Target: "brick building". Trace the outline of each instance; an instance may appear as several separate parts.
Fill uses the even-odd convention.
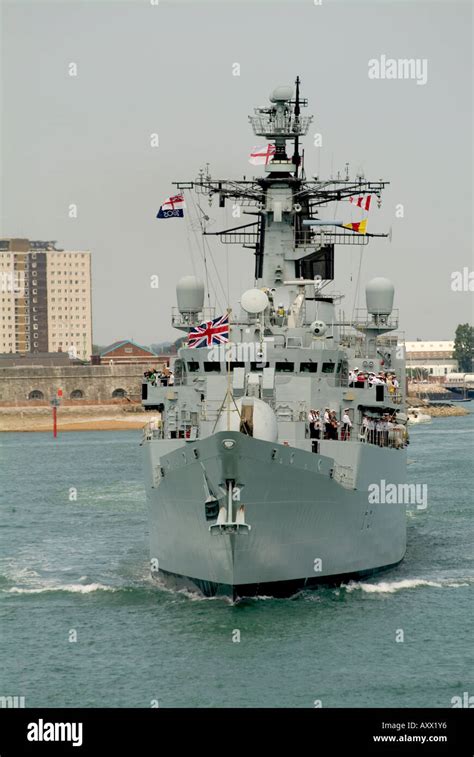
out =
[[[92,364],[98,365],[123,364],[140,364],[154,368],[158,361],[162,363],[163,359],[147,347],[139,345],[131,340],[122,340],[111,344],[100,353],[92,356]]]

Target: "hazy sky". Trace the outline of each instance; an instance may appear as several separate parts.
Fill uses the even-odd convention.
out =
[[[377,275],[386,275],[395,283],[401,328],[409,339],[451,339],[457,323],[473,320],[473,293],[451,291],[451,276],[454,271],[473,270],[472,233],[472,6],[466,2],[354,2],[275,0],[192,2],[140,0],[133,2],[20,2],[2,2],[2,235],[57,241],[65,249],[88,249],[92,251],[94,341],[103,345],[128,336],[144,344],[181,336],[169,325],[177,278],[199,266],[198,240],[188,222],[155,219],[161,201],[173,191],[172,180],[192,179],[207,160],[215,179],[262,175],[264,169],[247,164],[249,150],[262,139],[254,136],[247,118],[276,85],[293,82],[298,73],[314,118],[305,146],[307,175],[328,175],[350,162],[352,175],[362,168],[367,178],[390,180],[381,209],[370,211],[369,231],[393,230],[393,241],[373,240],[363,251],[361,283]],[[214,242],[211,247],[225,289],[229,280],[231,304],[254,282],[252,252]],[[414,80],[369,79],[368,60],[381,57],[427,59],[428,82],[421,86]],[[361,247],[337,246],[335,290],[346,292],[345,310],[351,312]],[[205,200],[203,207],[214,218],[214,230],[240,223]],[[351,206],[340,204],[336,215],[351,219]],[[315,132],[323,134],[323,148],[312,146]],[[160,276],[159,290],[149,286],[152,274]],[[159,133],[159,148],[150,146],[150,134]],[[78,218],[67,217],[71,203],[77,204]],[[404,218],[395,218],[395,206],[404,205]],[[77,63],[77,77],[68,75],[70,63]],[[233,63],[240,63],[240,76],[233,76]]]

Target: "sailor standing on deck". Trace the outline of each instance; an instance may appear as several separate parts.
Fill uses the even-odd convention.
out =
[[[389,414],[384,414],[383,421],[383,444],[388,447],[389,443],[389,432],[392,425],[390,422],[390,418]]]
[[[369,440],[369,420],[367,416],[363,416],[362,423],[361,434],[361,438],[364,442],[368,442]]]
[[[377,418],[375,422],[375,442],[380,448],[382,445],[382,420],[381,418]]]
[[[324,438],[326,439],[330,439],[331,437],[331,420],[329,408],[325,408],[324,417],[323,415],[324,425]]]
[[[309,411],[308,415],[310,434],[310,438],[320,439],[321,423],[319,411],[313,409]]]
[[[167,386],[170,375],[170,371],[168,367],[165,365],[159,377],[160,381],[161,386]]]
[[[314,425],[316,432],[316,437],[317,439],[321,439],[322,429],[322,423],[319,411],[317,411],[317,419],[314,424]]]
[[[330,412],[330,438],[333,440],[338,440],[338,428],[340,424],[338,422],[336,412],[333,408]]]
[[[369,441],[369,442],[373,444],[376,443],[375,434],[375,422],[374,418],[370,417],[368,421]]]
[[[341,436],[341,440],[349,440],[352,426],[352,423],[348,413],[348,409],[346,408],[343,413],[342,422],[343,426]]]

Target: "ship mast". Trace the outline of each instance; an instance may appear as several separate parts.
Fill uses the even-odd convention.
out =
[[[298,130],[300,113],[299,92],[300,80],[298,75],[295,83],[296,87],[295,106],[294,108],[295,124]],[[299,164],[300,160],[299,151],[299,133],[297,129],[294,142],[294,150],[293,161],[295,164],[295,178],[298,178]]]
[[[238,203],[245,214],[254,216],[254,220],[229,228],[214,232],[203,230],[203,234],[217,236],[223,244],[233,243],[255,250],[255,280],[257,286],[277,288],[286,280],[313,279],[316,275],[327,281],[334,279],[334,248],[335,244],[366,245],[371,237],[386,237],[390,235],[377,233],[358,233],[352,229],[341,228],[332,221],[321,219],[319,214],[328,203],[346,200],[355,195],[360,196],[374,194],[379,202],[387,181],[367,181],[361,174],[352,180],[347,171],[343,178],[323,180],[318,177],[307,179],[300,172],[300,138],[307,134],[313,116],[301,116],[301,108],[309,104],[300,95],[300,77],[296,76],[295,87],[279,86],[271,93],[269,106],[255,108],[249,119],[255,134],[274,144],[274,154],[264,167],[266,176],[239,180],[213,179],[207,169],[194,181],[174,183],[180,191],[193,190],[210,198],[217,194],[219,199],[219,207],[224,207],[228,199]],[[294,147],[293,157],[289,158],[286,151],[286,142],[292,140]]]

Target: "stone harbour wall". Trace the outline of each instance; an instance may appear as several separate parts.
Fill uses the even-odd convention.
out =
[[[91,401],[109,402],[122,397],[127,397],[133,400],[139,400],[141,396],[141,384],[146,365],[131,365],[117,365],[50,367],[13,367],[0,369],[0,403],[18,403],[33,404],[48,401],[57,394],[58,389],[62,389],[64,400]]]

